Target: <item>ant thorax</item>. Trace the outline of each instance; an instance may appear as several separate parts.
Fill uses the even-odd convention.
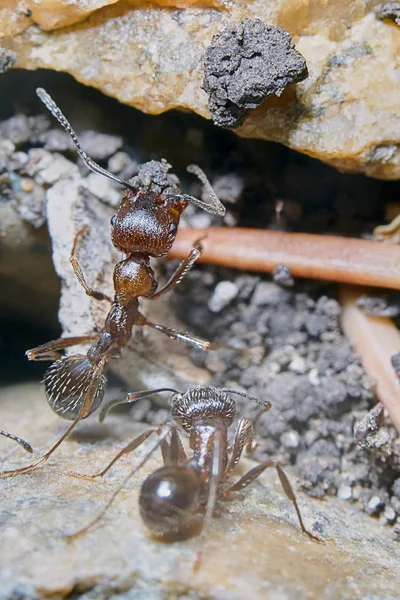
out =
[[[214,427],[218,422],[222,425],[224,429],[229,427],[233,422],[236,415],[236,404],[230,395],[212,386],[192,386],[182,395],[178,394],[174,395],[171,400],[171,415],[174,421],[188,433],[197,425],[210,423]]]

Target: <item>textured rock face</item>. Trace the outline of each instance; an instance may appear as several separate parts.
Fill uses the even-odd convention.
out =
[[[58,449],[47,465],[23,476],[0,480],[1,493],[0,526],[0,587],[2,600],[23,598],[27,600],[77,598],[84,600],[101,600],[113,597],[123,600],[144,598],[172,600],[176,598],[238,600],[249,598],[256,600],[330,600],[334,598],[386,600],[397,597],[400,573],[398,545],[391,541],[388,533],[366,515],[361,515],[348,504],[330,498],[322,503],[296,492],[307,526],[312,528],[325,543],[314,543],[299,532],[293,510],[283,493],[274,474],[264,476],[237,499],[220,507],[206,540],[202,567],[197,574],[192,571],[199,544],[199,537],[167,545],[151,539],[139,516],[138,495],[141,482],[161,463],[158,455],[127,483],[100,524],[86,535],[69,544],[64,537],[87,524],[100,510],[137,461],[142,449],[120,460],[104,479],[89,481],[68,477],[69,472],[95,473],[139,432],[127,416],[111,414],[104,425],[99,425],[93,417],[80,425],[76,433]],[[25,385],[1,390],[2,425],[26,437],[33,444],[37,457],[49,446],[49,442],[64,429],[63,424],[45,405],[43,394],[38,386]],[[26,465],[30,457],[3,438],[0,442],[0,452],[5,467]],[[241,469],[247,469],[255,464],[244,459]],[[300,486],[293,480],[296,491]]]
[[[192,1],[164,2],[144,8],[126,0],[107,6],[94,1],[78,3],[25,3],[25,12],[8,4],[3,10],[0,33],[5,36],[1,44],[16,53],[18,67],[33,69],[41,67],[67,71],[79,80],[144,111],[156,114],[172,108],[190,109],[208,118],[207,95],[201,88],[204,76],[204,57],[214,35],[246,18],[259,19],[285,29],[293,38],[297,49],[307,60],[309,77],[295,87],[291,86],[278,98],[269,98],[250,114],[238,131],[240,135],[278,141],[344,170],[363,172],[380,178],[395,179],[400,177],[400,112],[399,89],[396,66],[400,52],[400,30],[394,22],[378,19],[373,10],[380,2],[357,0],[347,4],[340,1],[318,2],[281,0],[248,3],[243,0],[232,4],[214,2],[198,9]]]

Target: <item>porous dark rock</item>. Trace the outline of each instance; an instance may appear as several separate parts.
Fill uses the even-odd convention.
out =
[[[15,63],[17,59],[15,53],[5,48],[1,47],[0,48],[0,74],[5,72],[12,67]]]
[[[264,99],[272,95],[280,96],[288,84],[300,82],[308,76],[306,60],[295,48],[290,34],[278,27],[264,23],[258,19],[245,19],[236,25],[225,29],[214,37],[205,55],[205,75],[202,88],[209,94],[208,106],[215,124],[222,127],[234,128],[242,124],[249,110],[256,108]]]
[[[382,20],[385,19],[389,19],[393,21],[400,26],[400,2],[387,2],[389,3],[384,3],[375,7],[375,14],[377,18]]]

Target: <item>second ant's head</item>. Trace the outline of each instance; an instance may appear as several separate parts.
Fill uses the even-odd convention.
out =
[[[195,424],[208,422],[213,423],[218,421],[223,423],[224,427],[229,427],[232,423],[236,415],[236,404],[231,395],[222,389],[219,389],[212,386],[192,386],[183,394],[176,394],[172,396],[171,403],[171,413],[174,421],[186,431],[190,432]]]

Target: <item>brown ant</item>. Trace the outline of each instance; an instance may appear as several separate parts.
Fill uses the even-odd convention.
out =
[[[75,275],[89,297],[112,304],[100,333],[75,337],[60,338],[27,351],[27,357],[31,360],[55,360],[44,375],[45,392],[51,407],[60,417],[74,421],[53,447],[40,459],[31,465],[12,471],[3,471],[0,475],[8,475],[26,472],[48,459],[81,419],[85,418],[98,408],[104,396],[106,381],[103,371],[110,358],[118,357],[131,338],[133,326],[149,326],[175,339],[205,350],[211,349],[211,343],[152,322],[139,312],[139,298],[144,297],[154,300],[169,291],[182,280],[202,253],[200,241],[196,242],[187,258],[181,262],[165,286],[158,291],[155,275],[150,265],[150,258],[160,258],[168,253],[176,237],[181,214],[190,202],[215,215],[225,215],[225,209],[215,194],[203,171],[197,165],[191,165],[186,169],[199,178],[207,190],[211,204],[206,203],[190,195],[180,193],[176,177],[167,174],[170,167],[166,162],[151,161],[141,166],[137,176],[129,181],[120,179],[97,164],[84,152],[71,125],[46,91],[38,87],[37,93],[42,102],[70,135],[80,156],[90,170],[103,175],[127,188],[111,221],[111,238],[116,249],[125,254],[125,258],[115,265],[113,278],[115,294],[113,299],[102,292],[89,287],[76,255],[77,241],[87,228],[83,227],[76,235],[70,258]],[[95,342],[86,354],[62,355],[62,349],[91,341]]]
[[[160,392],[171,392],[171,421],[163,427],[152,427],[138,436],[120,451],[101,472],[91,476],[75,474],[70,475],[90,479],[105,475],[120,457],[135,450],[154,432],[158,440],[143,456],[109,500],[102,511],[90,524],[67,538],[72,539],[85,533],[101,519],[129,478],[143,466],[157,448],[161,447],[164,465],[146,478],[141,487],[139,505],[141,517],[154,536],[170,540],[188,538],[196,529],[200,531],[203,539],[209,527],[217,502],[221,500],[229,500],[231,495],[244,489],[262,474],[267,468],[275,467],[284,491],[295,507],[301,529],[309,538],[320,541],[305,528],[293,489],[282,467],[273,459],[264,461],[246,473],[235,483],[230,483],[232,472],[238,463],[245,448],[249,454],[255,449],[253,425],[246,419],[239,419],[231,448],[228,443],[228,431],[236,416],[236,404],[232,397],[233,393],[260,404],[267,411],[271,406],[269,402],[263,403],[257,398],[235,389],[197,386],[191,386],[183,395],[175,390],[167,388],[128,394],[124,399],[111,401],[101,410],[100,421],[103,421],[109,409],[119,404],[133,402]],[[192,457],[188,459],[181,440],[180,432],[188,433]],[[200,552],[195,564],[200,565]]]
[[[30,444],[25,440],[8,432],[1,430],[0,431],[0,435],[13,440],[14,441],[24,448],[27,452],[31,453],[34,451],[33,450]]]

